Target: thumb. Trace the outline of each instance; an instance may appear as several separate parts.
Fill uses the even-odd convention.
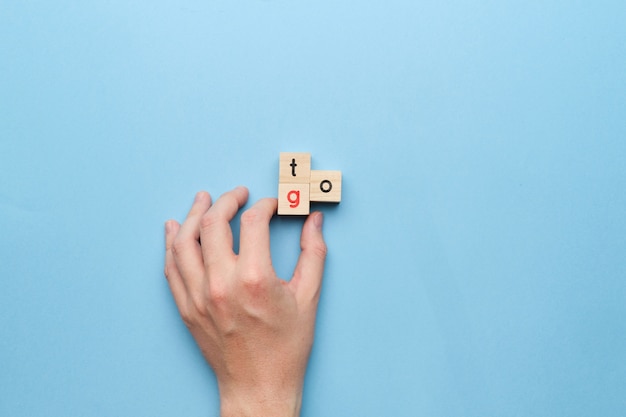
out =
[[[301,246],[301,253],[295,268],[293,277],[290,283],[295,293],[298,300],[304,303],[314,301],[316,304],[319,297],[324,269],[324,265],[327,252],[327,248],[322,235],[323,215],[321,212],[313,212],[307,219],[303,225],[300,244]]]

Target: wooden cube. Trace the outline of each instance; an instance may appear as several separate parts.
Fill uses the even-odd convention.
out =
[[[279,160],[279,184],[289,183],[290,184],[309,184],[311,169],[311,153],[301,153],[281,152]]]
[[[278,193],[278,215],[308,215],[310,211],[309,186],[309,182],[302,184],[280,183]]]
[[[319,202],[334,202],[338,203],[341,201],[342,179],[342,175],[341,171],[316,170],[312,170],[310,174],[310,201]]]

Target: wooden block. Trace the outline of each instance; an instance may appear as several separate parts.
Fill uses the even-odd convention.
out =
[[[309,186],[309,183],[303,184],[280,183],[278,193],[278,215],[308,215],[310,211]]]
[[[279,184],[289,183],[292,184],[308,184],[309,182],[311,170],[311,157],[310,153],[297,153],[281,152],[279,160]]]
[[[342,179],[342,175],[341,171],[316,170],[312,170],[310,176],[310,201],[319,202],[335,202],[337,203],[341,201]]]

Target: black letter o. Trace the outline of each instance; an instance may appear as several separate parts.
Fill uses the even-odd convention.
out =
[[[325,193],[327,193],[331,191],[332,189],[332,184],[329,180],[325,180],[320,183],[320,190]],[[327,184],[327,189],[325,189],[324,184]]]

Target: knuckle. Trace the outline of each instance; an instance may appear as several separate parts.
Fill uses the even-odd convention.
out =
[[[243,213],[240,220],[241,224],[250,225],[254,224],[255,223],[259,220],[260,214],[257,208],[250,208]]]
[[[208,297],[211,303],[216,306],[222,306],[226,304],[228,300],[228,294],[226,290],[223,286],[211,285],[208,291]]]
[[[200,225],[201,231],[209,231],[215,228],[215,227],[221,220],[214,212],[209,210],[208,212],[203,215],[200,221]]]
[[[244,289],[250,293],[255,294],[261,292],[265,289],[267,281],[264,272],[253,269],[247,271],[241,275],[241,282]]]
[[[198,318],[205,318],[209,316],[208,306],[205,299],[199,294],[192,294],[190,298],[191,304],[193,311],[193,317]]]
[[[179,255],[187,250],[192,242],[188,240],[179,238],[176,238],[173,243],[172,246],[172,252],[175,256],[179,256]]]
[[[187,328],[191,328],[194,324],[194,320],[193,315],[188,308],[182,308],[182,306],[179,310],[181,318],[183,322],[186,326]]]
[[[311,245],[310,249],[315,256],[323,260],[326,258],[327,254],[328,251],[327,246],[324,242],[319,242],[312,245]]]
[[[242,277],[242,283],[245,288],[249,290],[253,290],[254,291],[262,289],[263,285],[263,281],[259,276],[255,275],[248,275],[250,276],[246,276]]]

